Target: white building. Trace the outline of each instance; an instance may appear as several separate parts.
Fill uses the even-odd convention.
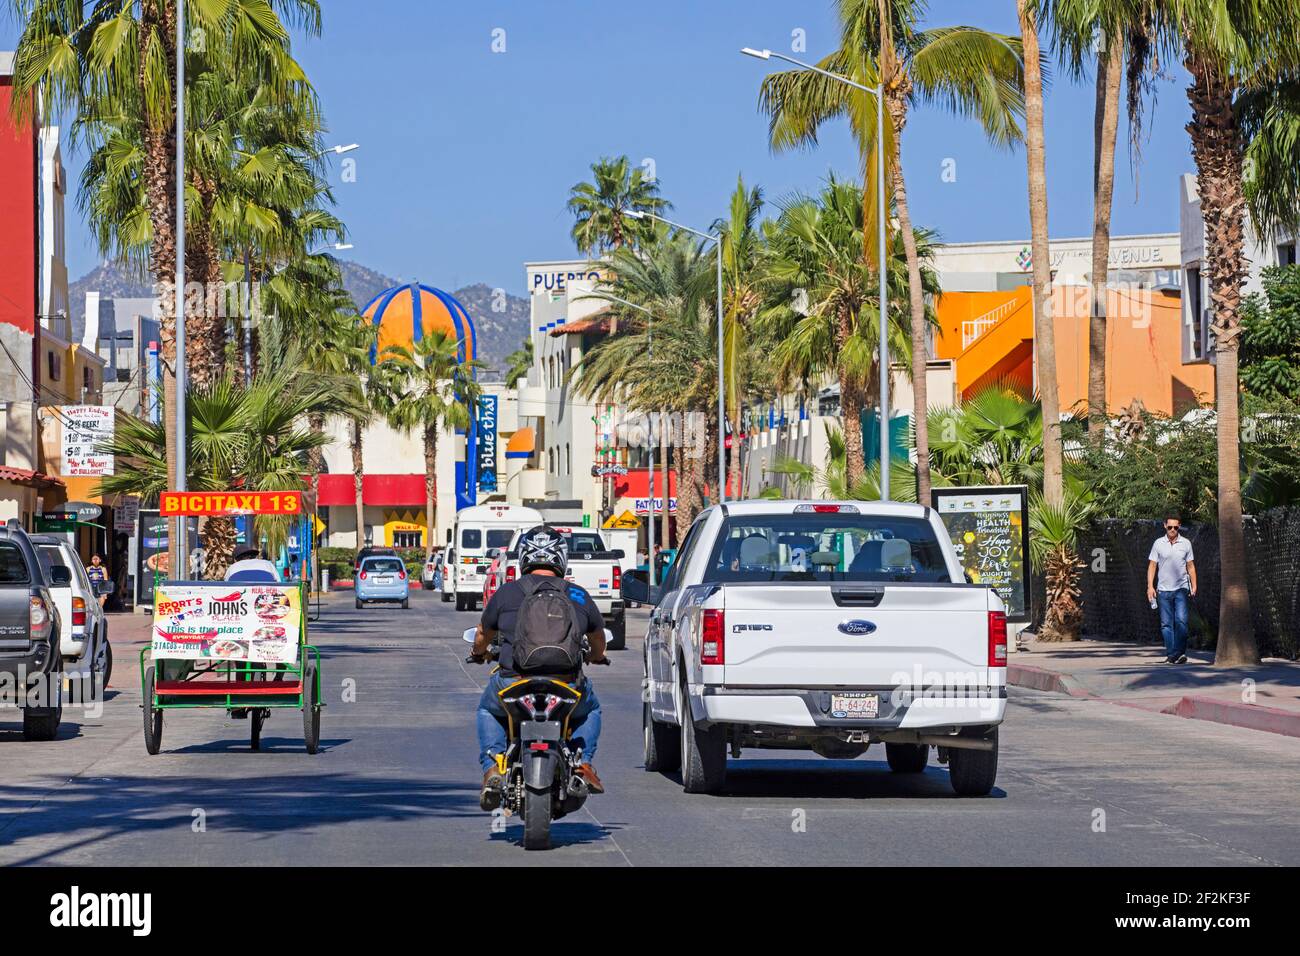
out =
[[[1032,252],[1029,240],[937,244],[934,263],[941,289],[946,292],[1005,291],[1032,284]],[[1111,237],[1108,282],[1127,283],[1140,288],[1175,288],[1179,286],[1180,238],[1178,232]],[[1049,246],[1053,283],[1063,285],[1087,284],[1091,271],[1092,237],[1050,239]]]

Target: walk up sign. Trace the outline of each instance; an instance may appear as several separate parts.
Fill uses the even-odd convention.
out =
[[[972,583],[990,586],[999,593],[1007,608],[1007,622],[1026,623],[1031,622],[1028,508],[1028,486],[1007,486],[944,487],[932,489],[932,502],[948,532],[959,560]]]

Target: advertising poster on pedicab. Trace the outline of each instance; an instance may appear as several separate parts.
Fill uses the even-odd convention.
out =
[[[161,584],[155,595],[152,648],[154,660],[196,660],[220,662],[295,663],[298,655],[301,613],[299,588],[295,585],[222,582],[214,585]]]
[[[1028,488],[1024,486],[975,486],[932,489],[932,502],[948,532],[959,560],[972,583],[988,586],[997,591],[1006,604],[1008,622],[1027,622],[1031,620],[1029,578],[1031,567],[1028,550]]]

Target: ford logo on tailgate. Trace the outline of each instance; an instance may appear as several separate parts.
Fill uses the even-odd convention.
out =
[[[845,620],[839,623],[838,630],[843,633],[849,635],[868,635],[873,633],[876,629],[876,625],[872,622],[866,620],[857,619],[853,620]]]

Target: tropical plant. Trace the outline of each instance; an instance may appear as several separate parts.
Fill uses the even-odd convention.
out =
[[[765,301],[758,318],[774,384],[782,390],[810,390],[829,378],[838,380],[846,447],[847,480],[850,486],[858,484],[864,473],[861,411],[879,405],[879,318],[878,287],[862,254],[863,201],[859,187],[832,177],[816,199],[798,197],[786,205],[778,219],[764,224],[763,287]],[[908,359],[911,351],[904,313],[895,307],[886,318],[891,355]],[[890,259],[899,268],[906,262],[902,255]],[[919,237],[929,253],[930,234]],[[928,280],[933,290],[938,288],[932,271]]]
[[[1087,499],[1068,492],[1060,505],[1049,504],[1041,495],[1032,496],[1030,504],[1030,550],[1034,564],[1045,574],[1047,595],[1044,622],[1037,636],[1040,641],[1078,641],[1082,619],[1079,578],[1082,567],[1078,553],[1078,534],[1092,515],[1092,505]]]
[[[412,347],[388,346],[378,362],[379,377],[390,376],[391,403],[387,411],[388,422],[404,433],[419,432],[423,443],[426,499],[425,555],[428,561],[434,547],[437,445],[441,430],[467,428],[481,391],[473,376],[479,363],[460,357],[461,343],[456,335],[437,330],[426,330]]]
[[[593,346],[570,372],[576,394],[603,402],[620,402],[633,411],[668,412],[675,417],[673,442],[676,453],[678,509],[676,518],[679,541],[693,521],[703,502],[706,466],[717,449],[710,436],[715,435],[717,396],[716,319],[708,307],[712,304],[716,259],[689,235],[662,230],[639,253],[626,247],[613,251],[607,264],[608,282],[591,294],[608,302],[608,311],[618,317],[618,330]],[[762,392],[761,383],[741,380],[740,391],[749,394]]]
[[[522,340],[520,348],[507,355],[505,359],[508,367],[505,377],[507,385],[512,386],[521,378],[526,377],[534,362],[534,346],[532,337],[528,336]]]
[[[1064,462],[1057,377],[1052,300],[1043,113],[1043,77],[1035,5],[1036,0],[1016,0],[1023,49],[1026,134],[1034,312],[1034,342],[1038,390],[1042,407],[1043,435],[1043,496],[1049,504],[1060,507],[1064,500]]]
[[[910,106],[918,102],[939,104],[951,112],[977,118],[992,143],[1005,146],[1020,139],[1019,118],[1023,113],[1022,68],[1018,39],[967,26],[922,30],[917,26],[926,6],[919,0],[837,0],[841,33],[840,48],[817,63],[819,67],[867,86],[883,81],[887,117],[885,143],[888,182],[892,182],[894,206],[906,256],[914,403],[913,418],[917,423],[917,478],[923,499],[929,495],[926,370],[927,324],[921,262],[913,241],[913,228],[901,160],[901,136]],[[769,74],[761,89],[760,108],[771,117],[770,140],[774,150],[815,144],[819,128],[831,119],[847,115],[858,146],[869,207],[862,242],[868,261],[875,263],[878,217],[888,212],[875,209],[876,143],[876,104],[873,96],[822,74],[799,70]]]
[[[1300,266],[1267,267],[1262,274],[1263,292],[1250,296],[1243,305],[1241,323],[1240,375],[1244,391],[1263,399],[1275,401],[1300,396]]]
[[[187,487],[197,491],[220,491],[238,489],[270,491],[303,489],[309,454],[329,442],[328,437],[303,426],[308,417],[319,410],[331,411],[338,400],[328,383],[301,374],[290,364],[276,372],[258,377],[249,387],[226,378],[203,388],[187,389]],[[151,501],[173,485],[164,424],[125,416],[120,418],[113,438],[103,449],[117,458],[116,474],[103,477],[95,493],[132,495]],[[233,552],[235,540],[234,522],[228,518],[210,518],[205,529],[209,575],[221,576]],[[269,521],[272,532],[285,530]],[[275,546],[277,534],[268,535]]]
[[[815,495],[832,500],[880,500],[880,466],[878,460],[868,465],[857,482],[850,484],[846,476],[846,448],[842,430],[828,424],[826,428],[828,454],[825,466],[817,467],[790,456],[778,455],[769,471],[774,474],[785,476],[799,497],[811,497]],[[891,499],[902,501],[915,501],[915,486],[912,481],[913,474],[909,462],[895,458],[890,461]],[[761,492],[760,497],[781,499],[784,495],[779,486],[770,485]]]
[[[640,245],[654,236],[653,224],[648,219],[637,219],[624,215],[629,211],[648,214],[663,212],[671,208],[671,203],[660,196],[658,180],[646,176],[641,166],[633,166],[626,155],[615,158],[603,158],[591,165],[592,181],[577,183],[570,191],[568,209],[576,217],[571,236],[580,253],[600,253],[630,245]]]
[[[1041,488],[1043,477],[1041,407],[1008,384],[996,383],[982,389],[958,406],[931,410],[929,414],[930,433],[933,437],[933,464],[936,482],[951,485],[994,485],[1025,484],[1033,488]]]

